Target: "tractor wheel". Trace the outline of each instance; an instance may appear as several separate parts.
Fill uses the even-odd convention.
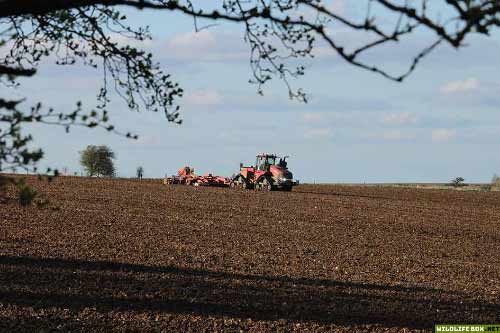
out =
[[[266,191],[271,191],[274,189],[270,180],[266,178],[265,178],[259,182],[256,186],[259,190]]]
[[[230,183],[230,187],[234,189],[246,189],[248,184],[246,180],[240,176],[238,176]]]
[[[273,189],[272,183],[271,183],[268,181],[267,181],[262,185],[264,186],[264,190],[267,191],[272,191]]]
[[[240,184],[241,176],[237,175],[239,176],[235,176],[232,180],[230,184],[230,188],[235,189],[237,189],[241,187],[241,182]]]

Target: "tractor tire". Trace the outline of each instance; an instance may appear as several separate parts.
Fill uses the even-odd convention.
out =
[[[255,185],[255,187],[257,190],[266,191],[272,191],[275,189],[271,182],[268,178],[264,178]]]
[[[232,181],[230,184],[230,187],[234,189],[245,189],[250,188],[249,183],[241,176],[236,176]]]
[[[263,188],[264,190],[269,192],[274,190],[272,183],[268,182],[266,182],[263,184],[264,188]]]
[[[238,175],[234,177],[233,178],[230,184],[230,188],[235,189],[239,189],[241,186],[241,177],[242,176]]]

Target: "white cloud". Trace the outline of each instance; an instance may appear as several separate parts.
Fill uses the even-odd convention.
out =
[[[166,42],[166,46],[163,53],[168,58],[186,61],[214,61],[237,60],[247,60],[249,56],[249,51],[242,38],[239,34],[233,33],[223,33],[212,30],[205,29],[198,32],[189,32],[176,35],[171,39]]]
[[[311,129],[306,129],[304,132],[304,138],[307,139],[322,139],[330,137],[332,135],[332,131],[328,128],[309,128]]]
[[[382,121],[384,124],[391,125],[406,125],[415,124],[417,121],[417,116],[413,113],[407,112],[403,112],[401,113],[396,113],[386,114],[382,116]]]
[[[385,131],[382,133],[382,137],[384,140],[391,141],[404,141],[414,139],[414,137],[412,134],[403,132],[404,131],[397,129],[399,130],[393,130]]]
[[[110,37],[111,41],[116,43],[120,46],[124,46],[126,45],[142,49],[148,49],[152,47],[153,45],[153,41],[149,39],[142,40],[142,41],[134,38],[128,37],[118,33],[110,33],[108,36]]]
[[[302,115],[302,120],[306,123],[314,123],[321,122],[323,119],[323,115],[319,113],[311,112],[307,112],[303,114]]]
[[[223,99],[221,95],[218,91],[212,90],[204,90],[200,91],[195,91],[187,93],[183,101],[185,105],[194,106],[212,106],[221,104]]]
[[[382,134],[382,136],[384,140],[393,141],[398,141],[402,139],[402,132],[399,130],[390,130],[392,131],[387,131]]]
[[[136,143],[134,144],[145,146],[156,146],[161,144],[162,142],[160,138],[158,136],[154,135],[145,135],[143,136],[139,136],[139,138],[133,142]]]
[[[346,6],[345,5],[344,0],[334,0],[329,9],[335,14],[340,15],[341,15],[345,14],[346,10]]]
[[[316,58],[326,58],[329,60],[335,60],[338,56],[334,49],[333,49],[329,46],[324,46],[316,45],[312,50],[312,55]]]
[[[215,33],[207,29],[197,32],[192,32],[182,33],[175,36],[169,41],[169,45],[175,48],[182,48],[197,49],[211,47],[215,45],[217,41],[216,38]]]
[[[454,81],[450,82],[441,87],[440,91],[443,93],[447,94],[451,94],[467,92],[478,90],[480,87],[480,83],[478,79],[474,78],[467,78],[469,79]]]
[[[431,138],[432,142],[447,142],[453,139],[456,135],[456,131],[451,129],[434,129],[431,134]]]

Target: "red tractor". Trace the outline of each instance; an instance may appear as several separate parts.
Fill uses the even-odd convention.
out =
[[[259,154],[256,158],[256,162],[255,166],[244,166],[240,163],[240,172],[233,177],[230,186],[234,188],[238,188],[262,190],[272,191],[277,190],[291,191],[294,185],[298,185],[298,181],[293,179],[293,175],[288,169],[286,160],[288,156],[281,158],[274,154]]]

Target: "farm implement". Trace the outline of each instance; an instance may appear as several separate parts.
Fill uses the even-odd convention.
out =
[[[178,184],[198,186],[207,186],[224,187],[228,187],[231,181],[230,178],[223,177],[219,176],[215,176],[209,173],[202,175],[196,175],[193,168],[188,166],[182,167],[184,168],[179,169],[177,174],[170,177],[166,177],[164,180],[164,184]]]

